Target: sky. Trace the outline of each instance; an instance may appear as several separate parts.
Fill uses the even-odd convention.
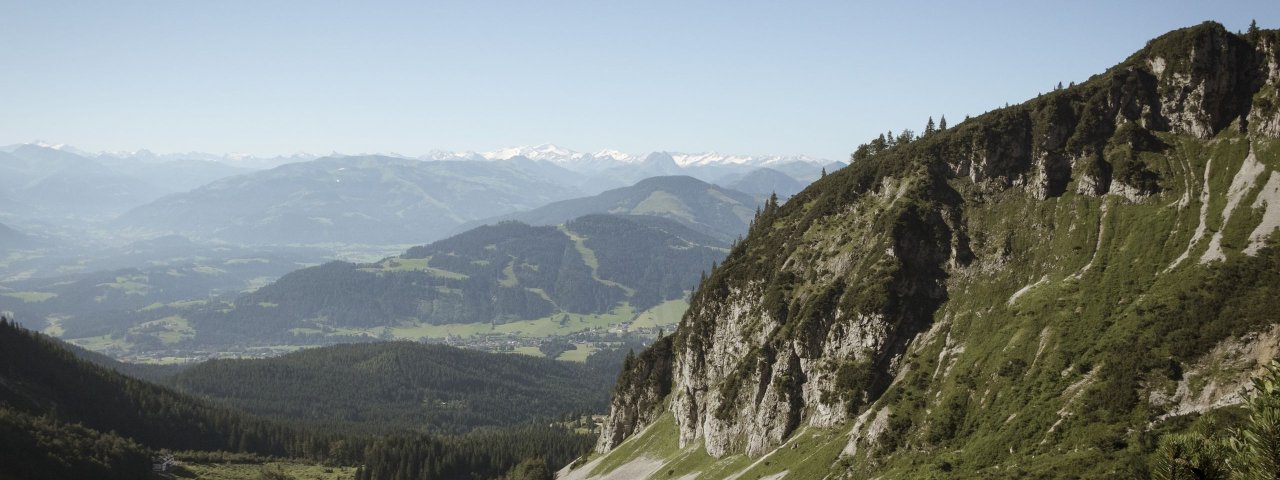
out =
[[[1163,32],[1212,20],[1241,31],[1255,18],[1261,28],[1280,28],[1280,1],[941,1],[937,2],[679,1],[230,1],[0,1],[0,66],[0,145],[41,140],[96,151],[247,153],[260,155],[383,152],[417,155],[433,150],[491,150],[509,146],[551,143],[581,151],[599,150],[798,154],[838,160],[881,131],[921,130],[928,116],[958,119],[1031,98],[1060,82],[1081,81],[1119,62]]]

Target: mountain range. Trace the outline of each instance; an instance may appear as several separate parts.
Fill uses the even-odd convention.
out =
[[[482,225],[514,220],[532,225],[557,225],[581,216],[596,213],[655,216],[670,219],[692,229],[727,243],[744,234],[760,203],[756,197],[686,176],[658,176],[645,179],[633,185],[603,192],[592,196],[558,201],[533,209],[478,220],[462,225],[458,229],[467,229]]]
[[[49,238],[106,234],[94,226],[105,226],[117,236],[133,239],[176,233],[196,239],[248,244],[360,244],[385,245],[429,242],[443,237],[463,224],[544,205],[553,201],[593,195],[658,176],[686,175],[722,185],[740,185],[761,199],[779,189],[785,197],[827,170],[835,170],[844,165],[805,157],[652,153],[643,156],[611,151],[583,154],[551,145],[513,148],[483,153],[434,152],[418,159],[394,155],[257,157],[237,155],[219,156],[199,153],[159,155],[145,150],[92,154],[69,146],[40,143],[0,147],[0,219],[18,227],[32,227]]]
[[[417,243],[437,239],[462,222],[516,210],[532,208],[577,194],[557,183],[491,162],[420,161],[378,156],[359,157],[328,157],[312,161],[289,164],[267,170],[225,179],[133,209],[116,220],[116,225],[249,244],[330,243]]]
[[[512,221],[483,226],[372,264],[333,262],[292,272],[257,290],[237,296],[227,304],[219,302],[192,307],[164,307],[142,312],[133,323],[179,317],[194,330],[193,345],[238,345],[278,342],[301,344],[327,344],[363,332],[378,332],[389,337],[443,340],[452,327],[483,334],[506,324],[533,337],[538,331],[569,332],[597,329],[600,316],[621,315],[619,322],[633,319],[637,314],[666,302],[682,301],[699,276],[724,255],[726,244],[664,218],[641,216],[589,215],[555,226],[532,226]]]

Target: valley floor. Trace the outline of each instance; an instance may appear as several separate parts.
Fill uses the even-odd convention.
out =
[[[252,463],[183,463],[179,465],[168,474],[173,478],[195,478],[205,480],[251,480],[274,479],[315,480],[347,480],[355,478],[356,469],[352,467],[332,467],[286,461],[280,462]]]

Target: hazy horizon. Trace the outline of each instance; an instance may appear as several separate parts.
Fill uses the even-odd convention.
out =
[[[801,155],[843,161],[856,145],[885,130],[922,129],[927,117],[946,115],[952,123],[1006,103],[1018,103],[1063,82],[1080,81],[1120,61],[1151,38],[1170,30],[1214,19],[1235,32],[1255,18],[1264,29],[1280,25],[1280,13],[1265,2],[1186,3],[1175,9],[1162,2],[1062,4],[1047,12],[1042,6],[1014,4],[995,9],[946,2],[928,6],[826,2],[802,4],[745,3],[728,10],[717,4],[450,3],[422,5],[394,2],[373,5],[235,2],[212,4],[5,2],[9,25],[0,38],[10,48],[0,52],[11,73],[0,79],[0,145],[42,140],[92,151],[208,152],[276,156],[302,152],[396,152],[416,156],[433,150],[481,152],[520,145],[556,144],[577,150],[716,152],[746,155]]]
[[[122,150],[90,150],[71,143],[51,142],[42,139],[0,144],[0,149],[12,148],[29,145],[66,151],[74,154],[105,155],[121,157],[144,153],[148,153],[163,157],[180,157],[186,155],[208,155],[226,158],[244,157],[265,159],[270,158],[348,156],[377,155],[404,158],[430,160],[433,155],[453,154],[458,155],[478,155],[487,160],[507,159],[519,155],[521,150],[540,149],[545,147],[568,151],[574,154],[607,155],[625,155],[639,159],[649,154],[662,153],[679,156],[717,155],[726,157],[778,158],[794,158],[815,161],[848,162],[848,158],[827,158],[781,152],[749,153],[710,150],[702,151],[678,151],[667,149],[658,149],[639,151],[627,151],[611,148],[583,150],[552,143],[521,145],[512,145],[482,150],[459,150],[431,149],[419,152],[377,151],[337,151],[323,152],[302,150],[266,155],[249,152],[227,151],[159,151],[146,147]]]

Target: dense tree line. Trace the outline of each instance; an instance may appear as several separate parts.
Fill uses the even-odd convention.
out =
[[[148,451],[136,443],[113,434],[99,432],[77,424],[61,422],[49,416],[37,416],[0,405],[0,457],[5,458],[0,467],[0,478],[7,478],[31,480],[48,479],[92,478],[105,480],[146,478],[150,474],[151,466]]]
[[[35,415],[52,413],[56,419],[77,422],[99,431],[111,431],[147,446],[179,449],[243,451],[282,456],[290,455],[303,456],[313,446],[292,429],[282,424],[246,417],[237,412],[101,368],[79,359],[55,341],[13,325],[6,320],[0,328],[0,377],[6,380],[0,387],[0,403],[15,410]]]
[[[254,414],[383,432],[408,430],[437,433],[462,433],[480,427],[518,424],[541,418],[554,418],[568,412],[603,413],[607,407],[614,370],[521,355],[495,354],[439,345],[425,345],[408,342],[341,345],[307,350],[269,359],[239,360],[211,360],[183,371],[169,382],[180,390],[217,399]]]
[[[946,130],[948,125],[944,114],[936,125],[934,119],[929,116],[922,135],[918,137],[915,132],[909,129],[903,129],[899,134],[895,135],[892,130],[882,134],[866,143],[859,145],[850,156],[851,163],[865,160],[880,153],[900,145],[906,145],[918,139]]]
[[[551,466],[562,466],[571,462],[591,447],[595,438],[585,435],[566,438],[563,430],[532,426],[523,428],[488,432],[483,431],[443,441],[435,437],[395,437],[376,442],[365,449],[361,467],[357,472],[356,480],[474,479],[487,479],[496,478],[508,472],[517,475],[537,474],[537,466],[526,463],[520,468],[512,468],[534,459],[541,459]]]

